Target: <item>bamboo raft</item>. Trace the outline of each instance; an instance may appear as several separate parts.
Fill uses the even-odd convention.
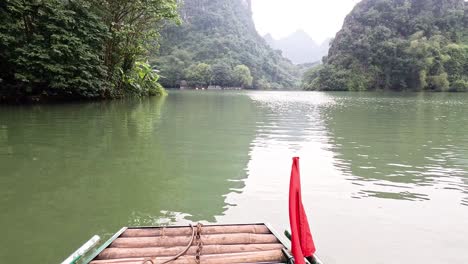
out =
[[[94,237],[61,264],[68,264],[76,263],[81,259],[80,263],[101,264],[195,264],[262,263],[292,263],[292,257],[289,250],[290,241],[282,239],[268,224],[239,224],[237,225],[209,225],[162,227],[139,227],[123,228],[98,248],[88,254],[84,254],[97,244],[98,236]],[[309,261],[305,263],[320,263],[317,258]]]

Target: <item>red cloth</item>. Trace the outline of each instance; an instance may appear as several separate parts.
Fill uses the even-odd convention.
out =
[[[301,190],[300,178],[299,161],[299,157],[294,157],[292,167],[290,182],[289,201],[289,212],[291,232],[292,252],[296,264],[305,264],[304,257],[310,257],[315,253],[316,249],[313,240],[304,208],[302,203]]]

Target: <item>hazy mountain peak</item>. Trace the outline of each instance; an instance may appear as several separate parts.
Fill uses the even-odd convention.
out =
[[[282,51],[284,56],[290,59],[293,63],[298,64],[309,63],[313,62],[320,61],[323,56],[327,55],[328,51],[328,44],[329,40],[319,45],[315,42],[309,34],[302,29],[298,29],[286,37],[282,38],[278,40],[274,39],[272,35],[268,33],[264,37],[265,40],[272,48],[277,49]]]
[[[290,36],[294,36],[294,35],[298,36],[302,36],[306,37],[311,38],[310,36],[307,32],[302,29],[298,29],[291,34],[290,35]]]
[[[290,41],[292,40],[297,42],[297,44],[301,43],[302,42],[306,43],[311,44],[317,45],[317,43],[312,39],[310,35],[303,30],[301,29],[299,29],[297,30],[288,36],[284,38],[281,39],[281,41]]]

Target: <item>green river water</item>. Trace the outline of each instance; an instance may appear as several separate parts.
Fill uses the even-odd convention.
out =
[[[173,91],[165,98],[69,104],[64,105],[0,106],[0,223],[3,228],[0,244],[0,263],[59,263],[95,233],[106,238],[123,226],[136,225],[184,224],[188,221],[200,221],[213,223],[268,222],[281,231],[288,227],[287,193],[292,156],[301,156],[303,200],[320,257],[326,263],[390,264],[395,263],[439,263],[468,264],[468,94],[264,92],[243,92]]]

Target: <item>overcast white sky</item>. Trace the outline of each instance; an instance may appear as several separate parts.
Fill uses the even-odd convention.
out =
[[[346,16],[352,9],[359,0],[252,0],[253,16],[258,31],[262,36],[270,32],[276,39],[287,36],[299,29],[306,31],[316,42],[321,43],[327,38],[334,37],[336,33],[341,27]]]

